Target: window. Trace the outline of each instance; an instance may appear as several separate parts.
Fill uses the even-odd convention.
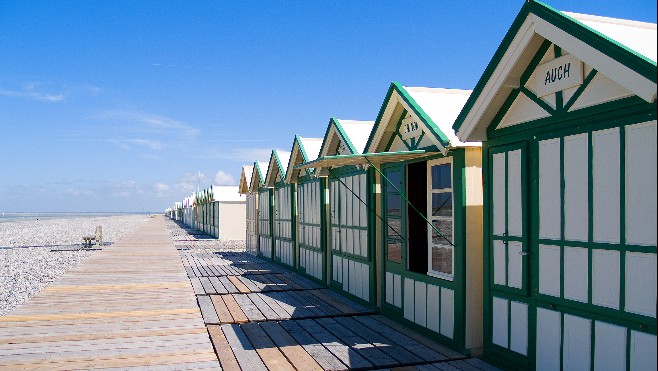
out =
[[[427,216],[433,227],[428,228],[428,274],[437,277],[452,280],[454,264],[453,231],[453,195],[451,158],[447,158],[427,162],[428,182]]]

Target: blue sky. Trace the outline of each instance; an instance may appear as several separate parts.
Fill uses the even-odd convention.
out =
[[[290,150],[295,133],[308,137],[323,137],[329,118],[374,120],[391,81],[413,86],[472,89],[524,2],[516,1],[50,1],[0,1],[0,211],[161,211],[197,188],[215,184],[237,184],[242,164],[267,159],[272,148]],[[656,0],[600,1],[555,1],[547,4],[562,10],[656,23]]]

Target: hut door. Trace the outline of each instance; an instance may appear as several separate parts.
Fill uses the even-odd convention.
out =
[[[487,305],[491,305],[490,316],[487,320],[491,338],[487,339],[491,344],[527,357],[528,347],[528,297],[529,273],[528,238],[529,214],[527,210],[527,180],[528,174],[527,167],[527,141],[504,146],[490,148],[489,158],[489,183],[490,187],[489,228],[489,291]]]

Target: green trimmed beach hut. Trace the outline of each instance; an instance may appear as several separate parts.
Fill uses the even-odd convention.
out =
[[[451,127],[470,94],[467,90],[413,87],[392,83],[387,93],[368,141],[362,161],[375,170],[375,182],[381,191],[377,193],[379,206],[376,231],[379,256],[378,267],[380,306],[383,313],[462,352],[480,352],[482,345],[482,191],[481,147],[479,143],[461,143],[455,135]]]
[[[269,166],[268,162],[255,161],[250,188],[251,192],[257,194],[258,209],[257,210],[258,214],[257,218],[258,222],[257,230],[258,238],[258,251],[259,255],[271,260],[273,259],[273,228],[272,224],[273,216],[273,190],[265,186],[265,179]]]
[[[295,189],[294,184],[290,184],[286,182],[286,172],[290,158],[290,152],[279,150],[273,150],[271,154],[267,173],[265,181],[265,186],[272,189],[274,198],[273,219],[272,218],[273,231],[274,261],[284,264],[293,269],[296,269],[296,251],[295,247],[296,239],[296,210]]]
[[[579,369],[656,370],[656,360],[656,90],[656,25],[631,21],[562,12],[533,0],[526,2],[499,47],[453,127],[462,141],[483,141],[484,195],[484,352],[487,360],[507,368],[525,368],[542,370]]]
[[[245,195],[246,201],[246,236],[245,247],[247,252],[256,255],[258,254],[258,235],[257,231],[258,221],[258,214],[257,193],[251,191],[250,186],[252,180],[254,167],[249,165],[243,165],[239,185],[239,193]]]
[[[314,168],[296,169],[294,167],[317,159],[323,142],[323,138],[307,138],[296,135],[294,140],[290,159],[286,173],[286,182],[295,186],[297,203],[297,236],[298,268],[300,272],[326,284],[327,274],[326,228],[327,212],[326,196],[327,184],[327,177],[317,177]]]
[[[345,293],[354,298],[372,306],[376,306],[375,267],[375,252],[373,240],[373,225],[371,221],[374,202],[371,190],[372,183],[371,174],[363,165],[356,166],[343,163],[342,158],[362,153],[375,121],[342,120],[331,118],[325,134],[319,156],[316,161],[324,161],[331,157],[334,162],[329,165],[315,166],[313,160],[303,166],[316,168],[320,176],[328,176],[329,202],[328,238],[329,242],[330,286]]]

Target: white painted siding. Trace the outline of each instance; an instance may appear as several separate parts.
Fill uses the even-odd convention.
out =
[[[539,293],[560,297],[560,286],[561,278],[560,274],[561,260],[560,246],[543,245],[539,245]]]
[[[523,225],[522,190],[522,171],[521,150],[514,150],[507,153],[508,161],[508,165],[507,169],[508,173],[507,185],[508,189],[508,203],[507,207],[508,215],[508,232],[509,236],[515,236],[519,237],[523,235]]]
[[[506,171],[505,161],[506,157],[506,153],[498,153],[493,155],[493,183],[492,187],[493,193],[493,234],[498,235],[502,235],[506,232],[505,227],[506,222],[505,201],[505,193],[506,189],[505,185]]]
[[[560,369],[561,335],[561,313],[543,308],[537,308],[537,314],[536,363],[537,371],[552,371]]]
[[[595,333],[594,370],[626,370],[626,328],[610,324],[603,322],[595,321]]]
[[[527,304],[514,301],[512,301],[510,307],[511,314],[510,333],[510,350],[514,351],[527,356],[528,340],[528,308]]]
[[[588,250],[584,248],[568,247],[564,247],[564,298],[574,300],[586,303],[588,302],[588,294],[589,290],[588,285]]]
[[[654,317],[656,317],[657,286],[656,282],[657,268],[657,263],[656,254],[649,253],[626,252],[626,267],[625,272],[626,276],[625,299],[625,310],[629,312]]]
[[[641,332],[632,330],[631,335],[630,364],[630,369],[634,371],[656,371],[657,356],[656,347],[657,349],[656,335]]]
[[[568,314],[564,314],[564,333],[563,356],[563,368],[566,370],[590,370],[590,364],[591,324],[590,320]]]
[[[593,167],[592,171],[593,177],[593,237],[595,242],[620,243],[620,213],[619,209],[620,201],[620,136],[618,127],[613,129],[598,131],[592,133],[593,159]]]
[[[508,324],[509,320],[508,315],[508,301],[497,297],[493,297],[493,303],[492,340],[493,343],[508,349]]]
[[[564,234],[566,240],[588,241],[588,220],[589,216],[588,205],[588,193],[589,189],[588,174],[588,137],[586,133],[577,135],[565,137],[564,142],[564,203],[565,227]]]
[[[592,281],[592,303],[610,308],[619,309],[620,282],[620,270],[619,251],[603,250],[594,249],[592,253],[593,264]]]
[[[560,139],[553,139],[539,142],[539,202],[540,224],[540,237],[550,239],[561,239],[561,201],[562,197],[561,186],[561,178]]]

